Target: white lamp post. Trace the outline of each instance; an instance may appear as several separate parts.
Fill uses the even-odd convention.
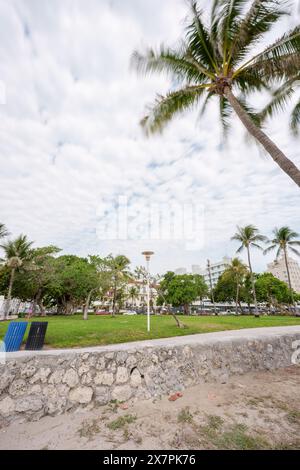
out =
[[[155,253],[151,251],[145,251],[141,254],[144,255],[146,260],[147,280],[147,328],[148,334],[150,331],[150,275],[149,264],[151,256]]]

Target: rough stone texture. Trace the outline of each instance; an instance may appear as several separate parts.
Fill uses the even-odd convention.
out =
[[[254,370],[269,370],[289,366],[291,362],[296,340],[300,340],[300,326],[287,327],[264,328],[204,334],[84,349],[43,351],[35,352],[24,351],[7,354],[6,364],[0,366],[0,427],[16,420],[36,420],[46,415],[55,415],[85,407],[101,406],[113,400],[123,401],[161,396],[194,385],[216,380],[219,384],[226,383],[231,375],[244,373]]]
[[[90,402],[92,400],[93,390],[91,387],[79,387],[70,391],[69,398],[71,402],[76,402],[82,404],[86,404]]]

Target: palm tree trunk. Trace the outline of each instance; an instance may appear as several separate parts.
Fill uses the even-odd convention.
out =
[[[265,149],[273,159],[288,176],[300,187],[300,171],[294,163],[285,156],[285,155],[274,143],[261,129],[256,126],[247,113],[236,98],[229,87],[224,88],[224,94],[240,119],[248,131]]]
[[[237,279],[236,295],[236,316],[238,313],[238,309],[239,293],[239,283]]]
[[[287,251],[285,245],[283,249],[284,255],[286,268],[287,272],[289,288],[291,292],[291,297],[292,303],[294,306],[294,300],[292,286],[291,281],[289,268],[287,255]]]
[[[113,303],[112,316],[115,316],[116,310],[116,302],[117,286],[115,281],[115,283],[113,293]]]
[[[12,268],[11,271],[10,279],[8,288],[7,297],[5,304],[4,311],[4,319],[7,319],[10,309],[11,300],[13,284],[14,280],[15,272],[15,268]]]
[[[88,312],[90,304],[92,294],[95,289],[92,289],[89,293],[86,299],[86,302],[84,306],[83,313],[83,318],[84,320],[88,320]]]
[[[248,245],[247,247],[248,265],[249,267],[251,283],[252,287],[254,304],[255,306],[255,317],[259,317],[259,313],[258,311],[256,294],[255,285],[252,268],[250,256],[250,250]]]

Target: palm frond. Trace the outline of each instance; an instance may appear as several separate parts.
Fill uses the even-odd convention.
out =
[[[278,81],[283,79],[287,80],[292,78],[299,73],[300,63],[300,52],[288,54],[284,56],[275,57],[258,61],[258,62],[253,64],[251,68],[251,72],[253,71],[257,73],[262,79],[268,79],[274,81]]]
[[[277,247],[275,246],[277,245],[273,244],[271,245],[265,249],[264,249],[263,253],[266,254],[267,254],[272,251]]]
[[[198,8],[196,1],[191,1],[191,8],[192,16],[191,21],[186,30],[187,31],[186,36],[189,47],[193,55],[197,60],[206,65],[208,69],[212,69],[216,72],[219,72],[216,60],[215,59],[215,54],[214,49],[211,43],[208,31],[204,25],[201,16],[201,12]]]
[[[260,118],[262,122],[268,117],[273,117],[274,114],[285,109],[288,102],[290,98],[294,92],[293,84],[296,78],[293,78],[289,80],[282,85],[274,92],[271,100],[260,113]]]
[[[241,73],[236,76],[234,83],[243,94],[243,95],[247,96],[247,94],[259,91],[265,90],[269,91],[270,87],[267,82],[267,80],[254,70],[249,71],[244,69]]]
[[[230,67],[237,64],[246,57],[251,47],[253,47],[261,38],[264,34],[268,32],[275,23],[284,15],[288,14],[287,10],[283,7],[289,2],[281,1],[281,5],[277,0],[274,1],[270,0],[254,0],[251,5],[248,11],[238,25],[236,34],[231,46],[229,59]]]
[[[174,78],[183,80],[189,83],[194,82],[201,83],[207,80],[207,79],[210,74],[205,67],[195,61],[191,60],[187,58],[187,50],[182,47],[179,51],[177,51],[161,46],[159,51],[148,48],[143,54],[137,51],[132,54],[131,61],[131,67],[141,74],[155,73],[158,72],[164,72]]]
[[[259,115],[258,111],[257,111],[248,104],[243,96],[239,96],[238,100],[240,104],[244,109],[247,113],[256,126],[260,127],[261,125],[260,115]]]
[[[220,96],[219,106],[220,108],[220,117],[224,135],[225,139],[227,137],[228,131],[230,127],[230,118],[232,114],[232,108],[227,99],[226,97]]]
[[[205,90],[205,86],[190,86],[183,89],[169,93],[165,96],[159,96],[153,106],[149,108],[149,113],[142,119],[141,124],[147,136],[152,133],[161,132],[165,126],[175,115],[192,107],[198,104],[200,98]]]
[[[300,120],[300,101],[299,101],[294,108],[291,115],[290,126],[291,129],[294,135],[298,135],[299,134]]]
[[[237,76],[241,70],[252,69],[259,71],[261,66],[262,76],[264,73],[264,69],[267,65],[267,61],[270,61],[271,64],[276,73],[276,77],[279,77],[280,65],[281,59],[287,58],[289,55],[298,54],[300,53],[300,26],[296,26],[294,29],[285,34],[271,45],[269,46],[263,51],[250,59],[234,72],[233,76]]]
[[[202,117],[206,110],[208,104],[210,100],[214,95],[214,93],[212,92],[208,92],[206,97],[201,108],[199,113],[199,117]]]
[[[290,246],[289,248],[292,252],[298,256],[300,256],[300,253],[297,249],[293,248]]]

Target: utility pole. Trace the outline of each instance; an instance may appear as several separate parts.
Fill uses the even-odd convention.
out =
[[[217,315],[215,305],[213,289],[212,282],[211,273],[211,269],[210,260],[207,260],[207,268],[209,279],[210,286],[211,300],[213,304],[213,310],[215,315]]]

